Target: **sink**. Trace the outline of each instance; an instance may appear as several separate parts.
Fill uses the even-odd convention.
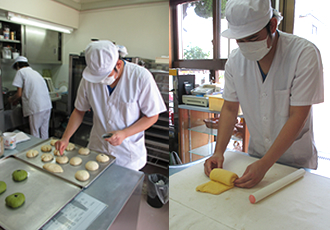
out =
[[[28,123],[28,117],[23,117],[22,107],[20,105],[15,107],[14,108],[9,110],[5,110],[4,113],[5,126],[4,130],[7,130],[15,128],[23,125]]]

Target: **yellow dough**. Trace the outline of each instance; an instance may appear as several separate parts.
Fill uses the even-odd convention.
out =
[[[209,193],[216,195],[217,195],[230,189],[234,187],[234,181],[239,177],[234,173],[220,168],[216,168],[211,171],[210,176],[211,181],[208,182],[203,184],[196,187],[196,191],[204,192]]]

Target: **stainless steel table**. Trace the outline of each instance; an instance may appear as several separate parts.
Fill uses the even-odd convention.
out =
[[[142,187],[144,177],[144,173],[142,172],[132,170],[113,164],[108,169],[103,172],[101,176],[86,189],[81,191],[91,196],[108,205],[108,206],[88,228],[91,230],[98,229],[102,230],[107,228],[112,230],[119,229],[131,230],[136,229],[139,211]],[[28,141],[18,143],[16,149],[12,150],[5,150],[4,156],[15,154],[25,150],[43,141],[44,140],[28,135],[31,139]]]

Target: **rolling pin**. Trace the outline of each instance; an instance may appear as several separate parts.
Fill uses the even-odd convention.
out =
[[[254,204],[258,202],[268,196],[274,193],[280,189],[291,183],[304,176],[305,172],[305,170],[304,169],[300,169],[296,171],[267,186],[253,193],[249,196],[249,199],[252,204]]]

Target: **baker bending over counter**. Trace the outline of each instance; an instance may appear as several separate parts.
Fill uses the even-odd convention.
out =
[[[226,6],[226,17],[230,28],[221,34],[227,38],[236,39],[239,48],[231,52],[225,67],[225,86],[223,96],[225,101],[220,114],[217,140],[214,154],[205,161],[204,168],[205,173],[208,177],[213,168],[222,168],[224,160],[223,156],[229,142],[237,116],[240,104],[242,109],[250,135],[248,153],[260,159],[248,166],[243,175],[234,182],[237,187],[251,188],[260,182],[274,163],[278,162],[299,168],[301,167],[315,169],[317,168],[317,150],[314,143],[312,105],[324,102],[323,69],[320,52],[316,46],[307,40],[294,35],[285,33],[277,29],[282,17],[271,5],[270,0],[229,0]]]

